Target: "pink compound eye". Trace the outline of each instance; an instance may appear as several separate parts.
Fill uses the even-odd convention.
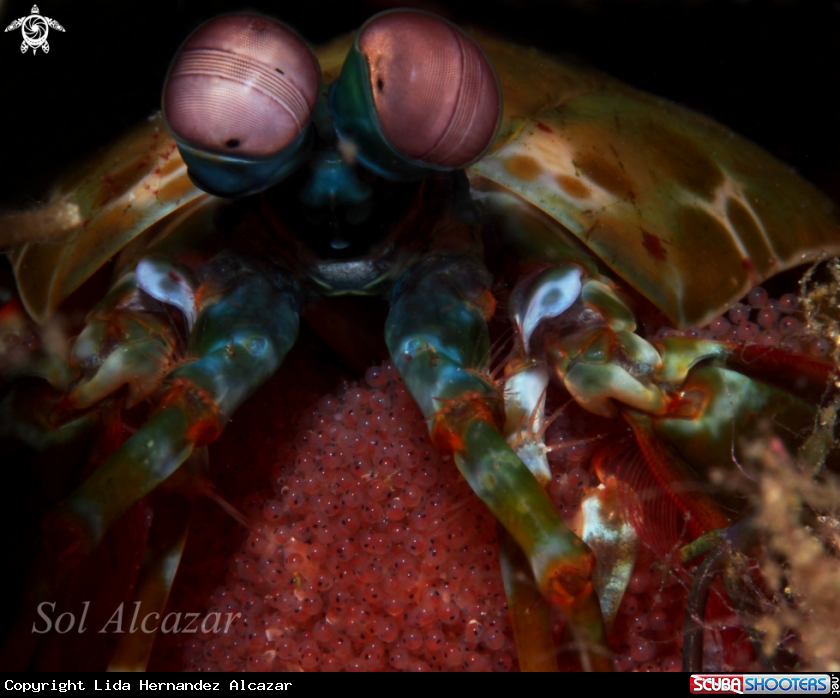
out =
[[[501,95],[494,69],[480,48],[460,30],[442,19],[421,12],[395,11],[378,16],[365,25],[358,40],[359,49],[368,61],[373,99],[383,134],[394,148],[406,156],[439,167],[462,167],[479,158],[494,138],[501,114]]]
[[[314,54],[304,41],[282,23],[257,15],[233,14],[216,18],[199,27],[185,42],[173,60],[164,89],[163,110],[168,126],[176,137],[202,151],[244,157],[268,157],[285,148],[299,135],[309,122],[320,89],[320,70]]]

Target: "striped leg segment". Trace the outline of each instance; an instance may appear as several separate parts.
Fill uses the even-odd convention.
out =
[[[298,329],[297,301],[293,282],[278,270],[266,268],[257,262],[222,254],[201,268],[203,280],[197,294],[201,307],[189,339],[187,358],[168,373],[155,396],[157,406],[148,422],[107,459],[45,522],[52,551],[69,561],[94,549],[116,519],[175,472],[197,447],[215,440],[236,408],[274,373],[296,340]]]
[[[439,253],[426,256],[403,273],[393,291],[390,314],[386,323],[386,342],[396,366],[427,419],[432,438],[439,447],[453,451],[460,471],[526,555],[542,595],[563,610],[585,649],[582,663],[598,670],[611,669],[599,604],[591,579],[595,559],[585,544],[563,523],[536,478],[509,445],[500,431],[505,422],[504,397],[485,371],[490,349],[487,321],[494,309],[489,274],[479,262],[461,254]]]

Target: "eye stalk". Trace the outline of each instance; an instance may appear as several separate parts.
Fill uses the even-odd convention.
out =
[[[330,96],[335,128],[339,136],[354,143],[358,149],[358,158],[369,169],[391,179],[419,179],[440,171],[460,169],[480,159],[494,140],[501,117],[501,92],[494,68],[477,44],[457,27],[438,17],[420,11],[396,10],[379,14],[364,25],[358,34]]]
[[[163,90],[163,115],[196,184],[214,195],[233,197],[258,192],[280,181],[306,159],[312,140],[311,118],[319,94],[321,75],[317,59],[307,44],[293,31],[281,23],[259,15],[231,14],[212,19],[198,28],[182,45],[172,62]]]

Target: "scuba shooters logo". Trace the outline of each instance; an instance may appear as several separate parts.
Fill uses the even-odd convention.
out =
[[[690,693],[695,694],[775,694],[779,695],[790,694],[827,694],[831,692],[831,686],[837,686],[837,680],[828,674],[692,674],[690,678]]]

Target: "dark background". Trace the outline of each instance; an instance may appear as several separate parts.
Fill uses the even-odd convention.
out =
[[[840,201],[840,3],[828,1],[666,0],[639,2],[632,0],[542,0],[534,2],[492,0],[482,3],[416,3],[462,24],[474,24],[522,42],[579,58],[642,89],[660,94],[708,114],[754,139]],[[173,2],[39,0],[41,13],[62,23],[67,33],[49,31],[50,54],[20,54],[20,30],[0,35],[0,207],[26,208],[39,200],[58,173],[157,108],[161,86],[171,56],[185,36],[202,21],[220,12],[250,8],[277,16],[289,23],[314,44],[355,28],[376,11],[401,4],[384,0],[308,0],[246,3],[217,0],[184,0]],[[0,1],[0,22],[3,28],[16,18],[30,14],[32,0]]]

